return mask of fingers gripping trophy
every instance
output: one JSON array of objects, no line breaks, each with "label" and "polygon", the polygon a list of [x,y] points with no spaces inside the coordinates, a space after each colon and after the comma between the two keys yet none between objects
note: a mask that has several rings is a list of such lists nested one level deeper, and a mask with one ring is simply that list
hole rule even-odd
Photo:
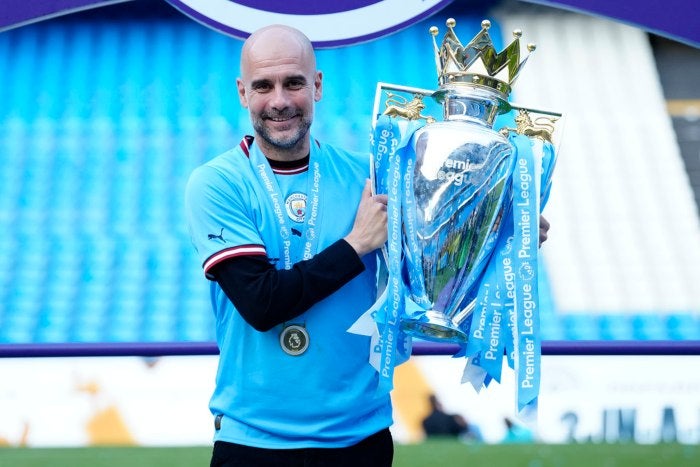
[{"label": "fingers gripping trophy", "polygon": [[[455,33],[456,20],[448,18],[442,43],[438,44],[438,27],[429,29],[433,37],[439,88],[432,90],[378,83],[372,133],[372,173],[375,192],[388,194],[389,233],[384,255],[387,270],[383,294],[373,315],[380,331],[381,363],[397,362],[392,347],[405,335],[431,341],[459,343],[461,355],[468,360],[463,380],[470,380],[478,389],[493,379],[499,380],[504,354],[529,394],[520,400],[525,406],[535,400],[539,385],[539,331],[537,291],[537,271],[539,216],[548,196],[555,159],[553,139],[560,122],[560,114],[516,106],[508,101],[512,86],[535,46],[527,44],[528,55],[521,61],[520,31],[515,30],[514,39],[501,53],[496,51],[489,35],[490,21],[482,21],[480,32],[464,46]],[[441,110],[442,120],[435,116]]]}]

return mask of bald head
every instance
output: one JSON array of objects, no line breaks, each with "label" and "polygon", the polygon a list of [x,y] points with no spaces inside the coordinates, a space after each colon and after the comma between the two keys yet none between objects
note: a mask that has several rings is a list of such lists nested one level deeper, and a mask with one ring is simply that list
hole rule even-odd
[{"label": "bald head", "polygon": [[251,66],[258,65],[264,66],[270,63],[283,63],[290,60],[298,60],[303,63],[309,72],[313,73],[316,69],[316,62],[315,55],[311,41],[300,31],[292,27],[284,25],[270,25],[253,32],[245,41],[241,52],[240,65],[241,74],[245,79],[250,72]]}]

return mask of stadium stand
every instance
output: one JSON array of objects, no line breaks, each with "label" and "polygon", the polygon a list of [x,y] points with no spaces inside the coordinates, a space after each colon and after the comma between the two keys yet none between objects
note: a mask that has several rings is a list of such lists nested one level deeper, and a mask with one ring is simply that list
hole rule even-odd
[{"label": "stadium stand", "polygon": [[647,34],[638,29],[610,21],[536,7],[511,9],[500,16],[503,31],[521,28],[533,42],[544,45],[537,52],[537,73],[522,73],[516,88],[516,101],[536,102],[545,108],[559,108],[567,117],[557,170],[556,191],[545,211],[555,227],[544,249],[557,315],[568,321],[566,331],[569,338],[636,339],[697,339],[699,335],[700,288],[700,226],[692,190],[666,106],[653,51]]},{"label": "stadium stand", "polygon": [[[209,341],[214,339],[207,285],[189,241],[183,214],[183,189],[190,171],[197,165],[236,144],[249,127],[247,116],[239,107],[235,89],[240,42],[216,33],[177,13],[160,18],[56,19],[1,33],[0,45],[0,152],[0,343]],[[543,339],[700,339],[700,248],[698,219],[668,119],[662,112],[663,101],[646,35],[628,28],[567,14],[553,15],[502,14],[499,19],[504,32],[518,27],[543,45],[529,74],[523,73],[516,95],[518,102],[568,112],[565,141],[547,214],[554,227],[544,251],[542,306]],[[431,20],[387,38],[356,46],[319,52],[319,61],[329,93],[319,104],[314,133],[356,150],[365,150],[374,91],[377,80],[433,89],[432,50],[426,28],[437,20]],[[638,67],[643,70],[618,81],[596,73],[607,69],[611,75]],[[481,17],[458,17],[458,24],[479,24]]]}]

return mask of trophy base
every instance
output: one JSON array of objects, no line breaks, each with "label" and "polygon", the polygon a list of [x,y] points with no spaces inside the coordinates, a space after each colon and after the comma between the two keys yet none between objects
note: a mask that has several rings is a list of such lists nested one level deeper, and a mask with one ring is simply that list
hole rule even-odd
[{"label": "trophy base", "polygon": [[468,335],[456,326],[444,313],[434,310],[430,310],[418,316],[402,320],[401,327],[405,333],[414,337],[437,342],[443,342],[462,343],[467,342]]}]

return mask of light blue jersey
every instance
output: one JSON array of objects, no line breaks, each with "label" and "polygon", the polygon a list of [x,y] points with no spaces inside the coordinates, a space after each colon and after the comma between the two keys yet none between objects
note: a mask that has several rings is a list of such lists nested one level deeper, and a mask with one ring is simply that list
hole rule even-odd
[{"label": "light blue jersey", "polygon": [[[213,415],[224,415],[214,439],[265,448],[340,447],[349,446],[392,424],[389,395],[377,396],[377,373],[368,362],[369,337],[347,333],[348,328],[373,304],[376,297],[375,256],[370,254],[363,258],[366,270],[329,297],[317,303],[299,317],[267,332],[259,332],[246,323],[216,282],[211,282],[211,298],[216,319],[217,342],[221,351],[215,390],[209,405]],[[186,194],[187,219],[192,240],[206,273],[219,261],[240,255],[266,255],[280,270],[323,249],[350,233],[369,168],[369,156],[345,151],[312,141],[308,170],[275,171],[274,175],[251,138],[247,137],[240,145],[195,170],[189,181]],[[308,332],[308,347],[299,355],[291,355],[284,351],[280,339],[282,330],[288,325],[298,325]]]}]

